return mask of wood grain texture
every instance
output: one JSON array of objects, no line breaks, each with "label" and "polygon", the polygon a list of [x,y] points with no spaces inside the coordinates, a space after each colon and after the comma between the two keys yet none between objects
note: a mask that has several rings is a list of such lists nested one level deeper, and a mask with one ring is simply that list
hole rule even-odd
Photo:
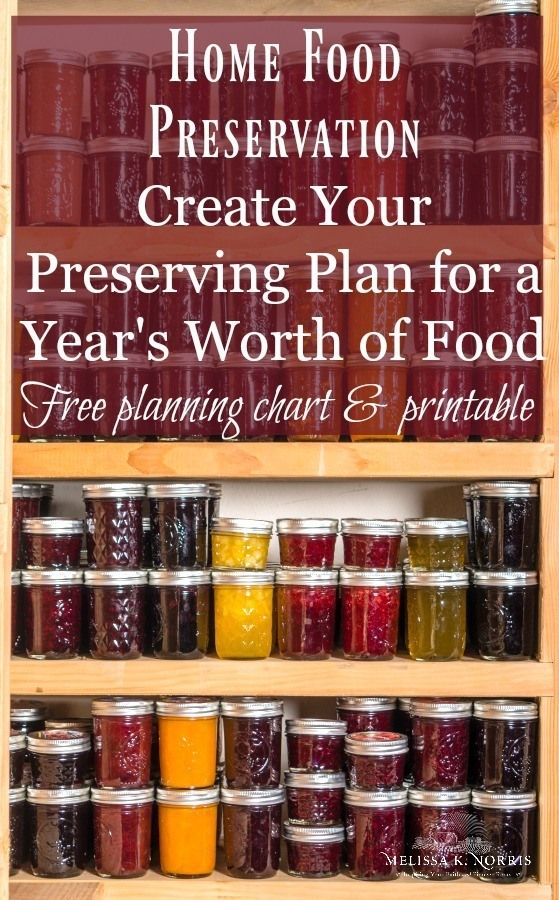
[{"label": "wood grain texture", "polygon": [[478,0],[374,0],[374,4],[367,0],[289,0],[229,0],[225,7],[220,3],[209,3],[205,0],[157,0],[157,5],[147,0],[99,0],[92,5],[91,0],[72,0],[71,6],[66,0],[19,0],[18,9],[20,15],[99,15],[153,15],[182,17],[186,14],[190,15],[273,16],[290,15],[295,16],[306,15],[319,17],[326,16],[369,16],[373,15],[400,16],[470,16],[473,12]]}]

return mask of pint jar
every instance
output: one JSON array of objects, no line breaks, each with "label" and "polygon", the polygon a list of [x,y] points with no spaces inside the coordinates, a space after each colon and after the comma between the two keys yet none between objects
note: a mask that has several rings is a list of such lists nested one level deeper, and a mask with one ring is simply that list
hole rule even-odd
[{"label": "pint jar", "polygon": [[[415,406],[421,410],[421,415],[412,422],[413,434],[418,441],[465,441],[470,438],[472,431],[472,421],[465,419],[460,405],[454,407],[451,415],[447,411],[449,404],[467,398],[474,386],[474,362],[464,360],[454,352],[438,352],[438,360],[425,360],[423,352],[412,355],[410,372],[411,394]],[[421,409],[424,403],[428,404],[425,410]],[[436,403],[431,403],[434,398]]]},{"label": "pint jar", "polygon": [[9,788],[9,819],[8,823],[9,831],[9,876],[14,875],[17,871],[21,869],[26,857],[25,836],[25,808],[26,788],[21,786]]},{"label": "pint jar", "polygon": [[41,489],[39,484],[30,483],[26,484],[20,484],[12,483],[12,569],[18,568],[21,555],[21,532],[23,519],[28,518],[40,516]]},{"label": "pint jar", "polygon": [[348,410],[346,415],[348,419],[347,430],[351,441],[388,440],[403,441],[402,421],[406,406],[407,397],[408,359],[369,362],[364,360],[361,354],[350,354],[346,359],[345,373],[347,386]]},{"label": "pint jar", "polygon": [[24,765],[26,758],[26,746],[27,742],[26,735],[11,728],[9,739],[9,789],[21,786],[23,782],[24,770]]},{"label": "pint jar", "polygon": [[21,584],[21,572],[18,570],[11,572],[11,653],[15,655],[24,655],[25,651],[25,647],[24,628],[25,628]]},{"label": "pint jar", "polygon": [[194,81],[181,78],[177,81],[171,81],[172,71],[172,53],[168,51],[163,51],[152,55],[151,66],[154,75],[155,89],[155,103],[169,106],[173,114],[173,120],[167,134],[178,135],[179,126],[178,120],[185,117],[199,123],[210,116],[210,82],[204,77],[203,54],[195,53],[193,59],[189,61],[194,73]]},{"label": "pint jar", "polygon": [[[295,414],[285,422],[286,433],[288,441],[338,441],[345,426],[342,417],[344,404],[342,395],[344,368],[343,361],[330,360],[323,362],[310,361],[304,362],[294,358],[288,358],[283,364],[283,379],[286,396],[296,410]],[[312,404],[306,408],[307,403]]]},{"label": "pint jar", "polygon": [[[516,406],[514,415],[494,416],[484,416],[478,420],[475,430],[483,441],[534,441],[542,434],[542,366],[539,360],[524,360],[517,356],[513,356],[506,360],[494,360],[483,354],[476,363],[475,374],[475,383],[478,395],[489,400],[491,404],[490,413],[502,407],[503,401],[507,403],[510,411]],[[531,408],[520,411],[526,401],[530,401]]]}]

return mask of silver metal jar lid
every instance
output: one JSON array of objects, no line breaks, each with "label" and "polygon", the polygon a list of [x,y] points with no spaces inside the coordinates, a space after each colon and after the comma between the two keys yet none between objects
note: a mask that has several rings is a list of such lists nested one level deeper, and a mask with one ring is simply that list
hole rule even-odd
[{"label": "silver metal jar lid", "polygon": [[211,523],[211,528],[213,532],[220,533],[248,533],[262,535],[271,535],[273,530],[273,522],[265,520],[238,518],[214,518]]},{"label": "silver metal jar lid", "polygon": [[344,795],[344,803],[349,806],[369,808],[393,808],[404,807],[407,805],[408,795],[407,789],[394,789],[382,791],[370,791],[346,788]]},{"label": "silver metal jar lid", "polygon": [[16,586],[20,585],[21,581],[21,571],[19,570],[13,570],[11,573],[11,584],[12,586]]},{"label": "silver metal jar lid", "polygon": [[147,585],[148,581],[148,574],[147,570],[134,570],[121,569],[117,570],[84,570],[84,582],[86,586],[98,586],[127,587]]},{"label": "silver metal jar lid", "polygon": [[271,698],[243,697],[237,698],[230,698],[226,700],[221,700],[220,709],[222,716],[249,718],[255,718],[271,716],[281,716],[283,713],[283,701],[278,699]]},{"label": "silver metal jar lid", "polygon": [[516,481],[496,481],[492,482],[477,482],[472,485],[472,497],[518,498],[519,497],[537,497],[539,494],[538,484],[536,482]]},{"label": "silver metal jar lid", "polygon": [[156,713],[159,717],[188,718],[199,718],[218,717],[220,706],[220,700],[203,697],[191,697],[172,696],[158,699],[155,704]]},{"label": "silver metal jar lid", "polygon": [[[43,497],[52,498],[54,494],[54,483],[41,483],[40,485],[41,493]],[[82,304],[70,304],[75,305],[82,306]],[[58,309],[60,312],[60,307],[58,304]]]},{"label": "silver metal jar lid", "polygon": [[222,494],[222,487],[221,483],[215,482],[210,482],[209,484],[210,496],[213,498],[221,498]]},{"label": "silver metal jar lid", "polygon": [[296,825],[286,821],[283,826],[283,835],[286,840],[291,840],[299,843],[312,844],[336,844],[345,841],[345,830],[343,826],[314,826]]},{"label": "silver metal jar lid", "polygon": [[34,704],[28,701],[23,700],[21,701],[15,701],[12,705],[10,711],[10,719],[14,721],[26,722],[27,721],[44,720],[46,713],[46,707],[41,704]]},{"label": "silver metal jar lid", "polygon": [[156,789],[156,800],[160,805],[182,807],[203,807],[213,805],[217,805],[219,801],[219,787],[215,787],[198,789],[170,789],[159,786]]},{"label": "silver metal jar lid", "polygon": [[539,4],[538,0],[486,0],[475,7],[475,16],[478,17],[501,13],[520,13],[539,14]]},{"label": "silver metal jar lid", "polygon": [[22,583],[24,586],[31,585],[53,585],[58,584],[62,586],[74,586],[83,584],[83,571],[77,570],[22,570]]},{"label": "silver metal jar lid", "polygon": [[[85,153],[84,144],[80,140],[58,136],[41,136],[37,135],[29,138],[22,142],[21,149],[23,154],[35,152],[52,151],[60,151],[76,153],[82,155]],[[59,359],[57,359],[58,364],[62,365]],[[46,365],[45,361],[41,365]],[[60,305],[58,309],[60,314]]]},{"label": "silver metal jar lid", "polygon": [[82,519],[70,519],[54,517],[42,517],[40,518],[28,518],[23,520],[22,525],[22,529],[23,533],[44,534],[79,535],[83,534],[84,527]]},{"label": "silver metal jar lid", "polygon": [[18,499],[21,498],[40,499],[42,493],[40,484],[34,483],[14,483],[12,486],[12,498]]},{"label": "silver metal jar lid", "polygon": [[148,575],[149,584],[156,587],[173,586],[207,585],[211,583],[211,569],[183,569],[181,570],[149,570]]},{"label": "silver metal jar lid", "polygon": [[523,63],[533,65],[539,65],[539,55],[537,51],[524,48],[494,48],[482,51],[476,54],[476,67],[493,64],[510,63]]},{"label": "silver metal jar lid", "polygon": [[481,719],[502,720],[514,721],[523,720],[536,720],[538,717],[538,705],[533,701],[516,700],[506,699],[490,699],[486,700],[478,700],[474,702],[474,716]]},{"label": "silver metal jar lid", "polygon": [[434,790],[427,790],[411,787],[408,792],[408,799],[410,803],[418,806],[437,807],[456,806],[456,807],[469,805],[471,801],[471,792],[469,789],[444,791]]},{"label": "silver metal jar lid", "polygon": [[346,735],[345,740],[345,751],[350,754],[362,756],[402,755],[408,752],[408,741],[407,736],[392,732],[371,731],[373,732],[359,732]]},{"label": "silver metal jar lid", "polygon": [[278,567],[275,572],[275,578],[276,584],[285,585],[297,585],[318,586],[336,586],[338,583],[338,569],[322,569],[287,567]]},{"label": "silver metal jar lid", "polygon": [[362,712],[373,712],[388,711],[395,710],[396,706],[396,700],[388,697],[337,697],[336,704],[338,709]]},{"label": "silver metal jar lid", "polygon": [[[66,301],[62,304],[58,301],[46,301],[40,300],[24,306],[24,316],[39,316],[51,314],[53,315],[68,316],[87,318],[89,310],[87,303],[71,302]],[[53,496],[52,484],[49,486],[40,484],[41,496]],[[47,487],[51,487],[50,493],[43,489]]]},{"label": "silver metal jar lid", "polygon": [[488,791],[475,788],[472,792],[472,806],[484,809],[531,809],[537,806],[535,791],[520,793],[516,793],[497,791]]},{"label": "silver metal jar lid", "polygon": [[[538,153],[540,149],[539,141],[533,138],[520,136],[493,136],[480,139],[476,143],[476,152],[479,153],[495,151],[498,152],[516,151]],[[524,362],[528,363],[528,361],[521,360]],[[539,362],[535,360],[532,362]]]},{"label": "silver metal jar lid", "polygon": [[345,721],[325,719],[306,719],[301,718],[286,720],[285,725],[286,734],[320,735],[333,736],[345,735],[347,731],[347,724]]},{"label": "silver metal jar lid", "polygon": [[254,570],[220,569],[212,569],[212,583],[216,585],[235,585],[239,584],[248,586],[257,585],[273,585],[275,576],[274,569]]},{"label": "silver metal jar lid", "polygon": [[341,42],[344,47],[353,47],[363,43],[374,46],[384,43],[390,43],[398,48],[400,38],[398,33],[382,30],[360,30],[347,33],[342,36]]},{"label": "silver metal jar lid", "polygon": [[417,536],[415,535],[442,536],[442,537],[468,535],[468,530],[467,521],[462,519],[444,518],[417,518],[405,520],[405,529],[406,535]]},{"label": "silver metal jar lid", "polygon": [[105,483],[97,483],[85,484],[82,489],[83,499],[100,499],[143,498],[145,495],[145,486],[141,483],[128,483],[109,482]]},{"label": "silver metal jar lid", "polygon": [[472,704],[470,700],[423,698],[412,698],[410,705],[410,714],[413,716],[418,716],[430,718],[469,718],[472,713]]},{"label": "silver metal jar lid", "polygon": [[133,51],[111,50],[101,50],[89,54],[87,60],[88,69],[95,66],[110,64],[129,65],[145,68],[149,68],[149,56],[143,53]]},{"label": "silver metal jar lid", "polygon": [[210,485],[207,483],[159,483],[147,485],[147,497],[153,499],[208,498],[210,495]]},{"label": "silver metal jar lid", "polygon": [[371,519],[345,518],[341,520],[341,532],[343,535],[348,534],[363,534],[367,535],[374,534],[378,534],[384,536],[401,536],[403,533],[403,523],[395,519]]},{"label": "silver metal jar lid", "polygon": [[472,485],[468,484],[467,485],[463,485],[462,488],[463,499],[467,500],[471,499],[471,486]]},{"label": "silver metal jar lid", "polygon": [[415,66],[432,63],[440,63],[444,64],[449,63],[454,63],[474,67],[474,54],[470,51],[464,49],[452,48],[432,48],[419,51],[413,54],[412,59],[412,66]]},{"label": "silver metal jar lid", "polygon": [[25,749],[27,741],[27,737],[25,733],[19,732],[14,733],[9,735],[9,748],[10,752],[18,750]]},{"label": "silver metal jar lid", "polygon": [[404,577],[406,586],[421,587],[443,587],[453,588],[457,587],[461,588],[469,586],[469,573],[466,571],[425,571],[405,570]]},{"label": "silver metal jar lid", "polygon": [[441,135],[435,136],[427,136],[419,138],[418,149],[420,154],[425,151],[435,150],[452,151],[452,150],[470,153],[474,152],[474,141],[468,138],[456,136]]},{"label": "silver metal jar lid", "polygon": [[284,776],[285,786],[288,787],[314,789],[335,789],[344,788],[346,782],[344,772],[303,772],[286,770]]},{"label": "silver metal jar lid", "polygon": [[26,787],[24,786],[9,788],[9,803],[11,804],[24,801],[26,797]]},{"label": "silver metal jar lid", "polygon": [[221,787],[220,796],[222,803],[241,806],[264,806],[282,804],[285,799],[285,789],[281,786],[273,788],[247,789],[236,789]]},{"label": "silver metal jar lid", "polygon": [[277,534],[286,534],[315,535],[337,534],[339,525],[338,519],[322,518],[281,518],[276,521]]},{"label": "silver metal jar lid", "polygon": [[91,796],[92,802],[110,805],[137,805],[152,802],[154,798],[155,792],[153,786],[148,787],[134,788],[105,788],[93,787],[91,790]]},{"label": "silver metal jar lid", "polygon": [[35,49],[27,51],[24,55],[24,67],[36,63],[52,63],[67,64],[82,68],[85,68],[86,63],[86,59],[85,55],[78,51],[66,49],[60,49],[47,48],[43,49]]},{"label": "silver metal jar lid", "polygon": [[154,705],[153,701],[144,699],[124,697],[113,697],[111,698],[96,698],[92,700],[92,714],[95,716],[142,716],[146,715],[153,716],[154,712]]},{"label": "silver metal jar lid", "polygon": [[[160,51],[152,56],[151,64],[153,69],[163,66],[171,65],[172,59],[172,55],[171,51]],[[204,62],[204,52],[200,51],[194,53],[194,62],[196,66]]]},{"label": "silver metal jar lid", "polygon": [[397,708],[403,712],[409,714],[411,709],[412,698],[409,697],[405,698],[397,698]]},{"label": "silver metal jar lid", "polygon": [[39,731],[28,734],[27,739],[27,746],[30,751],[50,755],[58,755],[66,753],[73,753],[87,751],[91,750],[91,739],[89,735],[79,731],[47,730]]},{"label": "silver metal jar lid", "polygon": [[47,789],[43,789],[27,787],[27,801],[33,804],[60,806],[88,802],[90,798],[90,787]]},{"label": "silver metal jar lid", "polygon": [[473,570],[472,575],[472,583],[476,586],[511,587],[533,586],[538,584],[538,572],[534,571],[530,572],[510,571],[483,571]]},{"label": "silver metal jar lid", "polygon": [[123,153],[131,152],[147,156],[149,151],[148,143],[142,139],[126,137],[100,137],[87,142],[87,153],[92,154],[112,152]]},{"label": "silver metal jar lid", "polygon": [[59,729],[84,732],[90,734],[91,734],[93,726],[91,719],[85,718],[75,718],[73,719],[49,719],[45,720],[45,731],[56,730],[61,730]]},{"label": "silver metal jar lid", "polygon": [[401,586],[403,582],[403,575],[401,570],[352,569],[343,566],[340,570],[340,582],[341,586],[356,586],[385,587]]}]

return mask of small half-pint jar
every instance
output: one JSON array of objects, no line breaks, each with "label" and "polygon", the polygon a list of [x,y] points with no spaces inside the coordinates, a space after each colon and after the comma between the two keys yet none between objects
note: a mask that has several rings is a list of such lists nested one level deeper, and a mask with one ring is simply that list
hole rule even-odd
[{"label": "small half-pint jar", "polygon": [[212,575],[215,628],[215,645],[217,656],[222,659],[260,659],[268,657],[272,650],[274,573],[272,569],[263,570],[229,569],[218,570],[214,569]]},{"label": "small half-pint jar", "polygon": [[344,560],[345,569],[396,569],[398,562],[400,546],[403,533],[403,524],[395,519],[357,519],[347,518],[341,520],[341,531],[343,540]]},{"label": "small half-pint jar", "polygon": [[401,591],[403,576],[400,570],[347,569],[341,568],[340,574],[341,611],[342,627],[342,647],[345,658],[379,660],[393,658],[397,649],[398,629]]},{"label": "small half-pint jar", "polygon": [[389,790],[402,787],[404,779],[406,758],[408,751],[408,741],[406,736],[393,732],[369,732],[354,733],[345,737],[345,767],[348,785],[351,789],[366,790]]},{"label": "small half-pint jar", "polygon": [[80,556],[83,540],[84,528],[82,520],[50,517],[24,519],[22,525],[23,563],[27,569],[77,569],[80,565]]},{"label": "small half-pint jar", "polygon": [[[411,858],[410,863],[412,873],[416,877],[432,880],[453,880],[469,873],[468,832],[471,791],[467,789],[452,791],[429,790],[413,787],[407,792],[409,802],[406,837]],[[425,852],[425,847],[429,847],[429,852]]]},{"label": "small half-pint jar", "polygon": [[536,830],[536,791],[516,793],[501,791],[472,790],[472,808],[479,829],[483,834],[486,842],[482,849],[474,855],[472,872],[479,880],[496,884],[520,883],[526,881],[535,868]]},{"label": "small half-pint jar", "polygon": [[536,656],[538,644],[538,607],[539,593],[538,572],[497,571],[481,571],[473,570],[472,583],[469,596],[472,649],[483,659],[494,660],[525,660]]},{"label": "small half-pint jar", "polygon": [[66,878],[80,875],[89,861],[91,841],[90,787],[47,789],[29,787],[27,791],[27,824],[29,832],[29,852],[32,875],[49,878]]},{"label": "small half-pint jar", "polygon": [[151,779],[151,762],[153,739],[154,704],[149,700],[125,697],[109,697],[92,700],[94,760],[95,764],[95,780],[98,787],[121,788],[143,787],[149,784]]},{"label": "small half-pint jar", "polygon": [[468,527],[467,520],[447,518],[422,518],[420,519],[408,519],[405,523],[410,568],[419,570],[460,571],[465,568],[468,542]]},{"label": "small half-pint jar", "polygon": [[265,569],[268,558],[268,550],[273,528],[273,522],[264,520],[233,518],[215,518],[211,524],[212,562],[214,568],[225,568],[259,570]]},{"label": "small half-pint jar", "polygon": [[411,658],[418,660],[449,660],[462,658],[465,652],[466,638],[466,605],[469,582],[469,573],[465,571],[410,571],[405,571],[406,599],[407,646]]},{"label": "small half-pint jar", "polygon": [[394,731],[396,703],[396,699],[385,697],[338,697],[336,702],[338,718],[346,723],[347,729],[347,734],[366,731]]},{"label": "small half-pint jar", "polygon": [[156,701],[159,747],[160,778],[163,787],[183,790],[187,789],[208,788],[214,784],[216,779],[218,732],[219,700],[201,697],[167,697]]},{"label": "small half-pint jar", "polygon": [[36,659],[65,659],[74,657],[80,654],[82,637],[83,575],[81,569],[73,570],[23,570],[22,577],[23,607],[25,626],[25,644],[27,656]]},{"label": "small half-pint jar", "polygon": [[468,770],[470,727],[472,704],[468,700],[412,698],[410,709],[412,725],[411,755],[414,783],[416,787],[431,790],[456,790],[465,788],[468,782]]},{"label": "small half-pint jar", "polygon": [[472,499],[477,568],[483,570],[511,570],[534,571],[538,569],[539,527],[539,492],[537,482],[521,481],[498,481],[494,482],[477,482],[472,485]]},{"label": "small half-pint jar", "polygon": [[89,612],[89,650],[93,658],[109,660],[129,660],[139,658],[145,651],[147,606],[147,572],[140,570],[127,569],[115,570],[102,570],[86,570],[84,574],[86,600]]},{"label": "small half-pint jar", "polygon": [[209,569],[184,569],[180,570],[153,570],[148,573],[152,607],[154,616],[153,651],[156,658],[169,659],[191,659],[203,657],[208,652],[211,585],[211,574]]},{"label": "small half-pint jar", "polygon": [[285,721],[286,731],[288,762],[289,769],[301,772],[337,772],[343,770],[344,758],[344,740],[347,730],[346,723],[339,720],[310,719],[294,719]]},{"label": "small half-pint jar", "polygon": [[278,534],[280,557],[280,565],[287,567],[328,568],[333,567],[335,546],[338,529],[338,520],[313,518],[289,519],[278,519],[276,525]]},{"label": "small half-pint jar", "polygon": [[284,823],[283,832],[287,853],[287,869],[288,875],[306,878],[322,878],[335,876],[340,873],[345,837],[345,830],[343,826],[311,826],[296,824],[290,821]]},{"label": "small half-pint jar", "polygon": [[70,788],[85,786],[90,773],[91,755],[91,738],[89,734],[72,730],[53,729],[29,733],[27,740],[28,754],[30,762],[32,783],[34,787],[47,789]]},{"label": "small half-pint jar", "polygon": [[499,699],[487,699],[474,702],[470,762],[470,784],[489,791],[516,792],[532,791],[536,786],[537,770],[538,706],[536,702],[529,700]]},{"label": "small half-pint jar", "polygon": [[142,564],[143,550],[142,501],[145,495],[145,486],[141,483],[128,483],[110,482],[83,485],[83,496],[86,512],[86,537],[88,561],[88,567],[102,569],[121,568],[140,569]]},{"label": "small half-pint jar", "polygon": [[208,564],[208,513],[209,485],[204,483],[162,483],[147,485],[147,492],[150,508],[152,552],[154,568],[172,569],[193,568],[205,568]]},{"label": "small half-pint jar", "polygon": [[25,861],[26,854],[25,839],[25,808],[26,788],[23,786],[10,786],[9,795],[9,876],[11,876],[21,869]]},{"label": "small half-pint jar", "polygon": [[405,845],[405,824],[407,800],[407,789],[395,789],[387,791],[364,791],[347,788],[344,796],[346,831],[346,846],[348,874],[355,879],[370,881],[384,881],[396,879],[402,870]]},{"label": "small half-pint jar", "polygon": [[138,788],[92,788],[94,862],[96,874],[104,877],[123,878],[139,877],[148,871],[151,860],[151,840],[154,794],[154,787],[149,786]]},{"label": "small half-pint jar", "polygon": [[279,653],[282,658],[319,660],[328,658],[334,649],[338,578],[338,569],[282,568],[278,568],[275,577],[275,597],[278,620],[277,629]]},{"label": "small half-pint jar", "polygon": [[32,136],[22,144],[24,179],[23,183],[24,213],[24,221],[26,225],[41,225],[80,226],[82,209],[82,177],[84,161],[84,149],[81,141],[65,137],[54,137]]},{"label": "small half-pint jar", "polygon": [[346,782],[344,772],[298,772],[287,769],[284,776],[286,792],[288,817],[290,822],[301,825],[312,826],[339,825],[343,822],[343,795]]},{"label": "small half-pint jar", "polygon": [[24,770],[24,766],[26,758],[26,735],[11,728],[9,739],[9,789],[19,787],[23,782]]},{"label": "small half-pint jar", "polygon": [[285,794],[283,786],[265,789],[241,790],[221,788],[221,798],[223,817],[223,836],[226,873],[234,877],[252,879],[266,878],[275,875],[279,867],[282,810]]},{"label": "small half-pint jar", "polygon": [[156,788],[156,797],[158,813],[159,859],[162,875],[178,878],[192,878],[210,875],[215,869],[216,857],[219,787],[184,790],[176,790],[160,787]]}]

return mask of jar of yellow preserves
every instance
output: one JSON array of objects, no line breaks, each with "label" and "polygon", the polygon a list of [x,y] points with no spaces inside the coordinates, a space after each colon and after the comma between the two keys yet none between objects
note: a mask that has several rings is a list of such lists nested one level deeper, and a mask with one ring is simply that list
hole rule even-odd
[{"label": "jar of yellow preserves", "polygon": [[214,871],[216,860],[217,826],[219,795],[219,789],[215,787],[193,790],[173,790],[158,786],[156,794],[158,811],[160,866],[163,875],[174,877],[192,878],[206,876]]},{"label": "jar of yellow preserves", "polygon": [[272,648],[274,575],[272,570],[257,571],[229,570],[213,571],[212,577],[214,594],[215,633],[215,646],[218,657],[228,659],[252,659],[269,657]]},{"label": "jar of yellow preserves", "polygon": [[408,545],[409,567],[415,570],[460,571],[465,567],[468,542],[468,528],[466,520],[447,518],[422,518],[405,520],[405,529]]},{"label": "jar of yellow preserves", "polygon": [[261,570],[266,568],[268,556],[268,551],[273,528],[273,522],[264,520],[233,518],[214,518],[211,525],[212,561],[214,568],[233,569]]},{"label": "jar of yellow preserves", "polygon": [[405,572],[406,600],[407,640],[408,651],[411,657],[418,660],[446,660],[459,659],[464,655],[466,639],[466,601],[469,578],[468,572],[416,572],[409,570]]},{"label": "jar of yellow preserves", "polygon": [[200,697],[169,697],[156,701],[156,710],[158,722],[160,774],[161,784],[168,788],[203,788],[213,786],[216,779],[219,701]]}]

